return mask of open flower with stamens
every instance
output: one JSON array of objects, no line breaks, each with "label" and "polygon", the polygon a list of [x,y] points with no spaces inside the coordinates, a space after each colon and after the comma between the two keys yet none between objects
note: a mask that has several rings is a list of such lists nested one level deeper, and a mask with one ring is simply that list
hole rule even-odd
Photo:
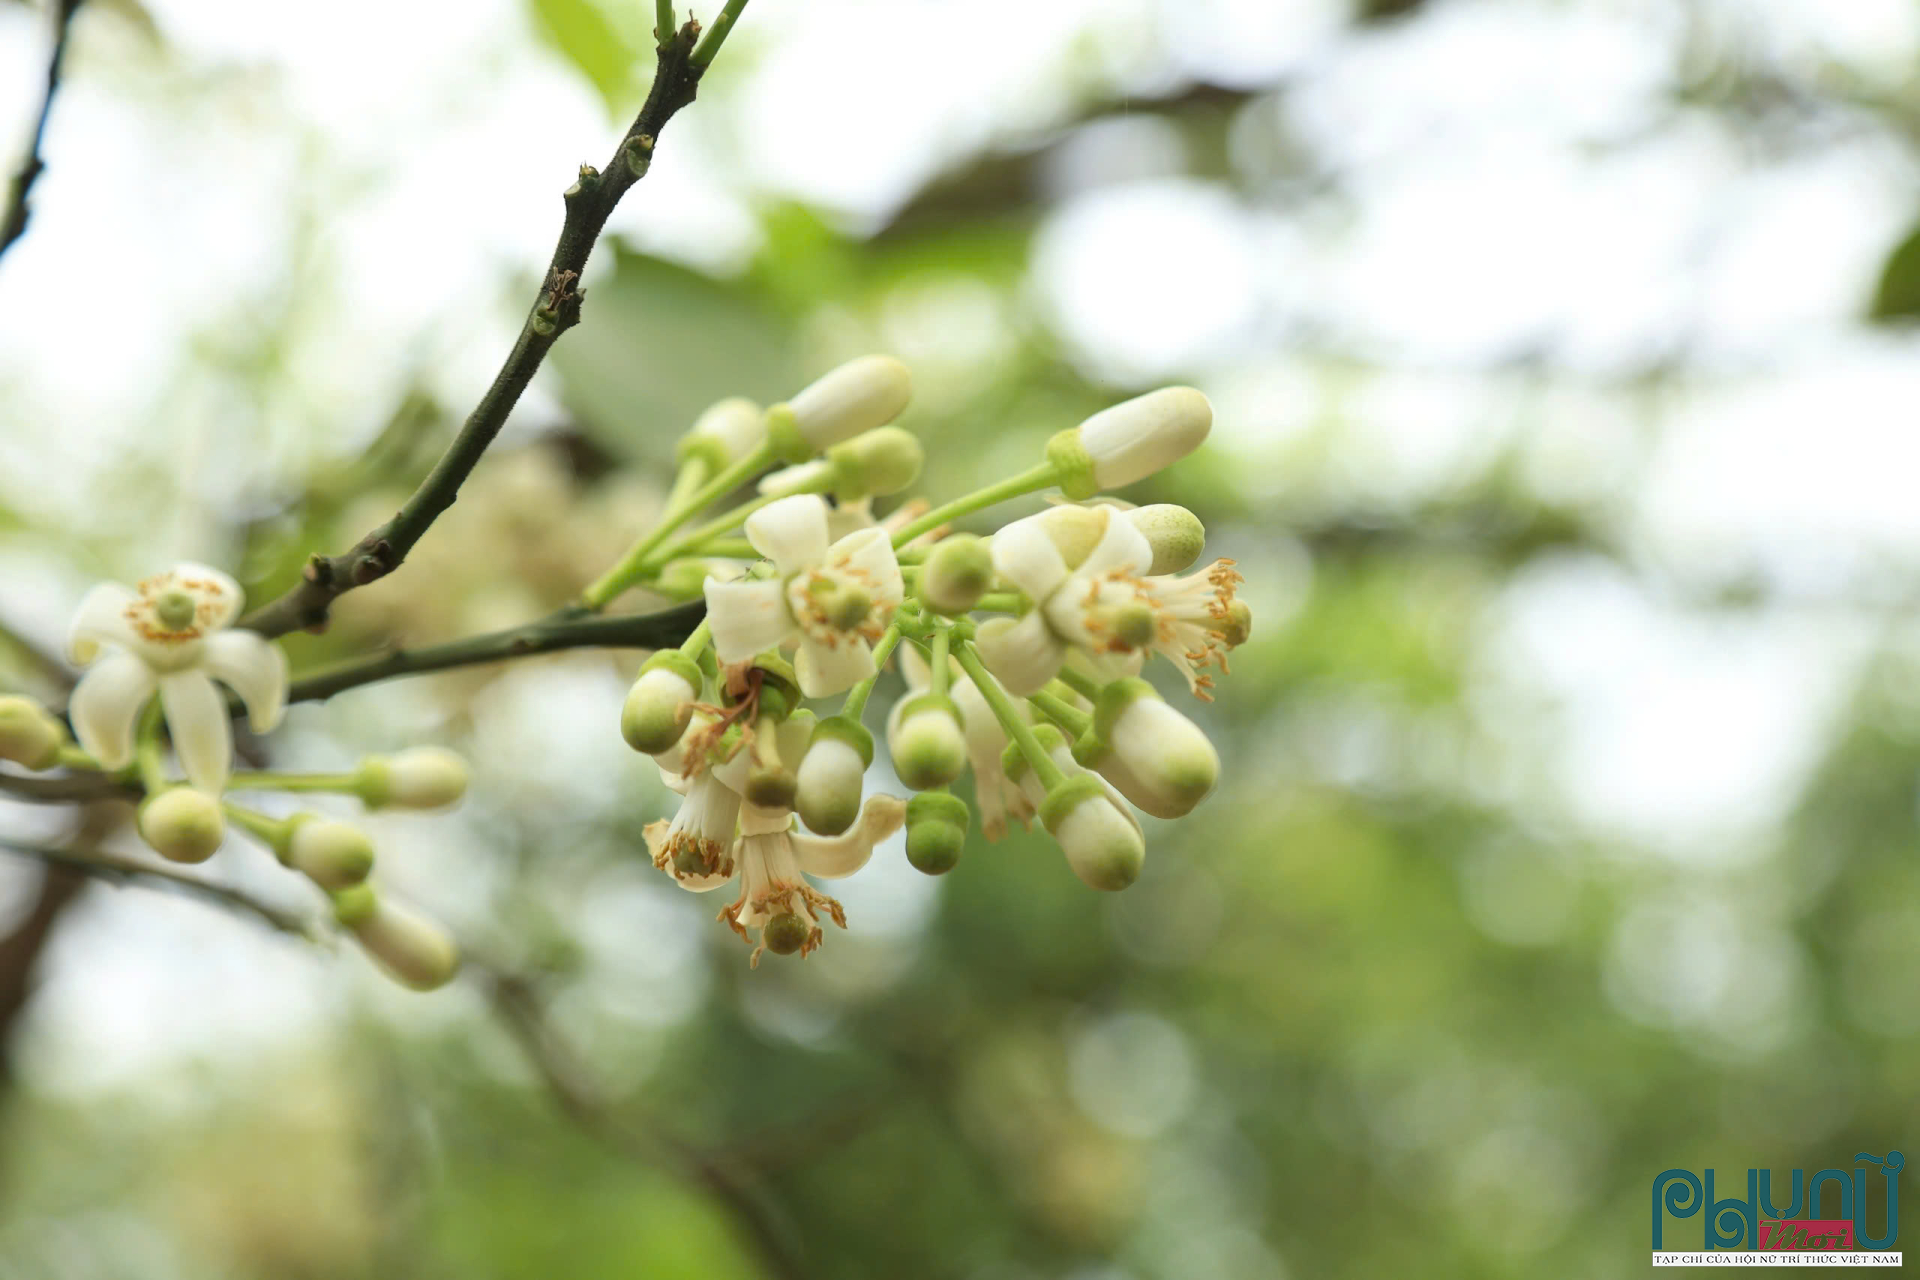
[{"label": "open flower with stamens", "polygon": [[1057,672],[1069,648],[1076,648],[1091,661],[1091,672],[1104,682],[1134,674],[1146,652],[1158,653],[1178,668],[1197,697],[1209,700],[1213,681],[1206,667],[1227,671],[1227,651],[1246,624],[1234,591],[1242,579],[1232,560],[1222,559],[1195,573],[1182,576],[1148,576],[1154,549],[1124,513],[1105,506],[1084,509],[1103,525],[1085,558],[1072,568],[1060,545],[1074,542],[1046,524],[1068,508],[1059,508],[1006,526],[994,538],[995,567],[1039,605],[1012,626],[981,630],[981,651],[1013,693],[1031,693]]},{"label": "open flower with stamens", "polygon": [[[832,879],[851,875],[868,861],[875,845],[903,825],[906,804],[894,796],[876,795],[868,799],[857,822],[843,836],[821,837],[794,830],[792,810],[743,804],[739,813],[739,836],[729,855],[739,874],[739,896],[717,916],[743,938],[756,942],[750,961],[756,965],[762,952],[809,954],[823,940],[822,916],[845,928],[845,914],[838,901],[810,885],[805,876]],[[718,887],[725,879],[679,879],[681,886],[701,893]]]},{"label": "open flower with stamens", "polygon": [[745,520],[746,533],[755,550],[773,561],[776,577],[723,583],[711,580],[704,587],[715,651],[722,662],[738,662],[797,638],[796,677],[805,697],[823,697],[843,692],[874,672],[873,648],[903,596],[902,578],[888,535],[879,528],[863,528],[829,544],[827,504],[816,495],[795,495],[770,504]]},{"label": "open flower with stamens", "polygon": [[1092,670],[1102,681],[1132,675],[1140,663],[1131,647],[1113,644],[1112,623],[1088,605],[1099,605],[1102,585],[1112,574],[1134,579],[1152,565],[1153,551],[1145,536],[1116,508],[1104,505],[1085,508],[1059,507],[1007,525],[993,536],[991,551],[996,570],[1020,589],[1036,607],[1011,625],[982,628],[978,642],[984,658],[1010,692],[1020,697],[1037,691],[1057,674],[1071,644],[1081,647],[1092,661]]},{"label": "open flower with stamens", "polygon": [[661,819],[647,825],[643,833],[655,866],[673,876],[683,888],[702,892],[728,882],[734,873],[733,851],[736,821],[742,804],[739,794],[720,781],[711,771],[704,771],[689,784],[682,804],[672,820]]},{"label": "open flower with stamens", "polygon": [[[125,767],[133,758],[136,718],[157,690],[174,745],[190,782],[196,787],[216,795],[224,786],[231,767],[231,728],[226,701],[213,681],[225,683],[242,698],[255,732],[272,730],[284,710],[288,678],[286,658],[278,647],[256,633],[230,628],[241,609],[243,594],[236,581],[218,570],[193,563],[143,580],[134,590],[113,582],[95,586],[84,598],[69,632],[69,654],[78,664],[93,664],[74,690],[70,710],[79,744],[110,770]],[[103,644],[118,650],[101,659]]]},{"label": "open flower with stamens", "polygon": [[676,749],[670,763],[657,756],[663,781],[684,797],[674,818],[653,821],[642,830],[655,867],[672,875],[681,886],[698,893],[730,881],[735,871],[734,850],[742,790],[751,761],[749,752],[742,747],[726,760],[716,761],[709,743],[714,717],[702,714],[688,737],[700,737],[700,744],[690,751]]}]

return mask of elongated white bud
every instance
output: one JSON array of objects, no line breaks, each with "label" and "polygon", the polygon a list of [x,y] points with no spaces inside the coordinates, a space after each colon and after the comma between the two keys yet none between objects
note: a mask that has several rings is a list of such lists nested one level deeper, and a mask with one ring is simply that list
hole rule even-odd
[{"label": "elongated white bud", "polygon": [[1138,826],[1110,800],[1098,779],[1087,773],[1068,778],[1048,794],[1039,809],[1043,824],[1061,846],[1073,871],[1091,888],[1115,892],[1135,882],[1144,863],[1145,844]]},{"label": "elongated white bud", "polygon": [[[805,446],[805,453],[790,460],[798,461],[807,453],[820,452],[859,433],[888,424],[905,408],[911,396],[911,376],[905,364],[890,356],[870,355],[842,364],[799,392],[784,407],[786,413],[776,415],[775,432],[794,432]],[[790,440],[783,452],[794,453]]]},{"label": "elongated white bud", "polygon": [[431,990],[447,984],[458,971],[460,959],[457,944],[442,926],[419,912],[377,892],[371,884],[361,884],[333,895],[335,914],[341,924],[353,932],[364,949],[388,975],[414,990]]},{"label": "elongated white bud", "polygon": [[655,755],[668,750],[678,742],[688,727],[702,681],[696,662],[677,650],[661,650],[648,659],[622,707],[621,732],[629,745],[643,754]]},{"label": "elongated white bud", "polygon": [[1175,819],[1189,813],[1217,783],[1220,767],[1218,752],[1196,724],[1162,700],[1146,681],[1134,678],[1114,682],[1101,691],[1090,731],[1073,747],[1075,760],[1098,770],[1131,802],[1156,817]]},{"label": "elongated white bud", "polygon": [[150,798],[139,809],[137,827],[143,839],[162,856],[172,861],[187,863],[202,862],[212,855],[225,839],[226,823],[218,801],[204,792],[191,787],[174,787]]},{"label": "elongated white bud", "polygon": [[1154,554],[1148,573],[1155,576],[1182,572],[1196,562],[1205,547],[1205,527],[1193,512],[1174,504],[1153,504],[1124,511],[1125,518],[1145,536]]},{"label": "elongated white bud", "polygon": [[1211,405],[1203,394],[1190,387],[1169,387],[1135,397],[1093,415],[1076,428],[1061,433],[1048,443],[1048,456],[1061,470],[1060,488],[1070,497],[1083,500],[1103,490],[1123,487],[1149,476],[1193,452],[1207,438],[1212,422]]},{"label": "elongated white bud", "polygon": [[436,746],[419,746],[388,756],[366,757],[355,772],[353,791],[368,808],[396,807],[427,810],[450,806],[464,797],[469,781],[469,767],[464,759],[452,751]]},{"label": "elongated white bud", "polygon": [[24,696],[9,695],[0,698],[0,757],[36,771],[51,768],[57,763],[60,749],[66,741],[66,733],[59,720],[37,701]]}]

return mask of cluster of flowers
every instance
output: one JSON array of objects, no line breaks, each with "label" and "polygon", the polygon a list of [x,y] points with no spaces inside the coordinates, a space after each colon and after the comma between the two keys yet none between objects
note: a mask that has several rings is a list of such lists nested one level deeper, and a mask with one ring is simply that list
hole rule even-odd
[{"label": "cluster of flowers", "polygon": [[[38,702],[18,694],[0,697],[0,757],[34,770],[68,767],[116,773],[143,792],[135,827],[153,849],[174,862],[201,863],[223,844],[230,821],[254,834],[287,866],[311,879],[330,896],[336,918],[392,977],[421,990],[444,985],[458,969],[458,950],[443,927],[370,884],[374,847],[364,831],[348,823],[307,811],[276,819],[224,799],[228,790],[330,791],[354,795],[368,808],[437,809],[457,802],[467,789],[468,766],[452,752],[431,745],[362,760],[350,774],[233,773],[231,713],[217,680],[239,696],[255,732],[269,732],[282,717],[289,685],[286,659],[277,644],[235,625],[244,599],[238,583],[215,568],[187,563],[131,587],[102,583],[86,595],[69,632],[69,657],[88,669],[73,691],[68,712],[78,744],[69,741],[65,724]],[[162,750],[163,726],[185,775],[184,783],[168,776]]]},{"label": "cluster of flowers", "polygon": [[[892,422],[909,401],[909,373],[897,360],[873,355],[840,367],[790,400],[765,410],[739,399],[714,406],[684,440],[682,454],[734,483],[769,461],[825,453],[765,477],[758,498],[669,547],[659,540],[610,587],[671,580],[691,563],[704,578],[707,620],[683,646],[648,659],[623,705],[622,734],[684,799],[676,815],[645,830],[654,864],[694,893],[736,887],[719,919],[763,952],[807,954],[823,941],[823,919],[845,928],[843,908],[808,880],[848,876],[868,862],[876,843],[905,826],[907,857],[918,870],[941,875],[958,862],[974,809],[949,789],[970,768],[983,832],[992,840],[1038,816],[1082,881],[1099,890],[1124,889],[1140,874],[1146,843],[1133,807],[1166,819],[1186,815],[1216,784],[1220,758],[1202,731],[1139,677],[1149,655],[1165,657],[1202,700],[1252,625],[1231,560],[1189,571],[1203,551],[1204,529],[1190,511],[1174,506],[1133,507],[1094,495],[1141,479],[1196,449],[1212,426],[1209,402],[1192,388],[1164,388],[1110,408],[1055,436],[1034,469],[933,510],[915,502],[877,523],[870,499],[906,489],[919,475],[920,447]],[[884,735],[894,771],[913,798],[863,794],[876,745],[861,716],[881,669],[897,650],[909,692],[893,706]],[[1009,497],[1058,487],[1069,501],[1007,525],[989,538],[945,532],[948,521]],[[802,701],[845,695],[837,712],[816,716]],[[744,524],[747,545],[723,549],[712,537]],[[709,496],[697,479],[677,487],[692,506]]]},{"label": "cluster of flowers", "polygon": [[[1195,450],[1211,430],[1211,406],[1198,391],[1176,386],[1128,400],[1054,436],[1035,467],[934,509],[915,501],[877,521],[871,501],[909,489],[921,473],[922,446],[893,422],[910,400],[910,374],[897,359],[871,355],[839,367],[783,403],[765,409],[739,398],[713,406],[681,441],[675,481],[657,524],[581,594],[573,614],[601,610],[632,587],[706,600],[706,619],[681,647],[652,654],[624,703],[621,732],[685,798],[676,816],[645,830],[654,864],[692,892],[737,886],[720,918],[762,952],[807,954],[823,940],[822,918],[846,927],[842,907],[809,881],[852,875],[902,825],[910,863],[933,875],[957,864],[974,810],[949,788],[971,769],[982,829],[993,840],[1037,817],[1086,884],[1115,891],[1138,877],[1146,847],[1134,807],[1164,819],[1186,815],[1216,784],[1220,760],[1204,734],[1139,676],[1149,655],[1165,657],[1202,699],[1252,625],[1230,560],[1190,572],[1205,544],[1201,522],[1179,506],[1134,507],[1095,495],[1142,479]],[[274,643],[237,625],[240,586],[218,570],[189,563],[130,588],[104,583],[85,597],[70,634],[71,658],[89,669],[67,708],[77,746],[59,718],[28,698],[0,696],[0,757],[34,770],[62,767],[106,772],[143,797],[135,826],[155,851],[178,862],[205,860],[238,825],[330,894],[337,918],[391,975],[421,989],[449,981],[459,956],[446,930],[372,887],[373,845],[357,826],[309,812],[278,819],[231,802],[229,789],[353,794],[367,807],[441,808],[464,794],[468,769],[455,754],[429,746],[366,760],[348,774],[233,773],[229,687],[262,734],[278,723],[288,695],[287,659]],[[912,800],[864,792],[876,745],[861,719],[880,672],[896,650],[910,689],[887,720],[887,751]],[[984,538],[947,532],[950,521],[1010,498],[1057,488],[1065,500]],[[759,476],[758,496],[689,530],[689,520]],[[185,779],[169,776],[162,742],[169,738]],[[837,696],[840,708],[822,717],[802,703]]]}]

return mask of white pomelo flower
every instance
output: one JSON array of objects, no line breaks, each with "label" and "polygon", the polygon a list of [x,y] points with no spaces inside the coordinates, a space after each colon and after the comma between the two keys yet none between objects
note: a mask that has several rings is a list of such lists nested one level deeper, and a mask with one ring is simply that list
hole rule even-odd
[{"label": "white pomelo flower", "polygon": [[744,526],[754,549],[774,562],[775,577],[731,582],[708,581],[705,591],[715,652],[722,662],[739,662],[798,638],[795,675],[805,697],[824,697],[843,692],[875,671],[871,645],[878,640],[903,596],[902,576],[888,535],[879,528],[861,529],[829,544],[827,504],[816,495],[795,495],[772,503],[748,518]]},{"label": "white pomelo flower", "polygon": [[[225,683],[242,698],[256,733],[272,730],[284,710],[288,679],[286,658],[277,646],[256,633],[230,628],[240,611],[244,595],[235,580],[216,569],[188,563],[141,581],[135,589],[111,582],[95,586],[83,600],[71,627],[68,648],[73,661],[91,667],[74,691],[69,710],[80,745],[110,770],[125,767],[133,758],[136,720],[157,690],[172,739],[188,778],[196,788],[218,794],[231,769],[232,741],[227,703],[214,682]],[[102,645],[117,650],[100,657]]]}]

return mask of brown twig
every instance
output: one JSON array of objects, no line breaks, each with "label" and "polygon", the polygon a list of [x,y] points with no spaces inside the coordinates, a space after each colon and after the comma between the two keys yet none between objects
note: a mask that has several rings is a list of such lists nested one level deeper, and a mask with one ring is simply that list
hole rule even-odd
[{"label": "brown twig", "polygon": [[[674,115],[693,100],[717,41],[698,42],[700,26],[691,20],[658,46],[656,74],[648,98],[603,172],[583,165],[577,182],[566,191],[564,224],[541,286],[515,344],[485,395],[434,467],[392,519],[373,529],[343,554],[311,556],[297,585],[247,617],[242,624],[270,637],[325,624],[333,601],[346,592],[384,577],[400,565],[434,520],[456,500],[458,491],[500,429],[554,343],[579,320],[583,292],[578,286],[593,246],[622,195],[648,170],[659,135]],[[736,15],[744,1],[729,6]]]},{"label": "brown twig", "polygon": [[31,215],[30,198],[32,188],[46,167],[42,152],[45,134],[54,101],[58,93],[73,20],[83,0],[53,0],[53,41],[48,59],[43,91],[26,153],[12,179],[4,212],[0,212],[0,256],[24,234]]},{"label": "brown twig", "polygon": [[103,851],[82,851],[0,838],[0,853],[38,861],[52,868],[113,884],[164,890],[195,898],[213,905],[249,914],[281,932],[311,940],[327,937],[327,930],[317,917],[282,908],[238,889],[162,864],[150,863]]}]

